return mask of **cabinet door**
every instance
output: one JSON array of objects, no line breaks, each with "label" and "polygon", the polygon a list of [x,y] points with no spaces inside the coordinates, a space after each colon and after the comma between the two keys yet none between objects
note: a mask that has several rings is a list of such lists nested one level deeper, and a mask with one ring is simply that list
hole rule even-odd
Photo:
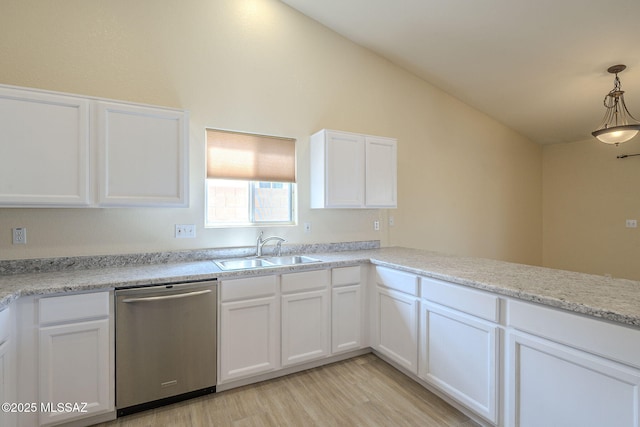
[{"label": "cabinet door", "polygon": [[345,351],[358,349],[362,347],[362,285],[354,285],[335,288],[332,291],[332,352],[335,353]]},{"label": "cabinet door", "polygon": [[[10,338],[0,344],[0,403],[17,403],[16,392],[16,386],[15,369],[13,365],[13,361],[15,350],[13,340]],[[0,411],[0,425],[10,427],[16,425],[16,414],[10,412]]]},{"label": "cabinet door", "polygon": [[[99,320],[39,328],[39,354],[40,402],[44,405],[53,405],[50,411],[40,411],[40,424],[56,423],[112,410],[113,406],[110,394],[109,331],[109,319]],[[79,409],[72,411],[61,409],[55,406],[60,403],[79,404]]]},{"label": "cabinet door", "polygon": [[397,208],[397,143],[395,139],[366,136],[366,172],[365,195],[365,203],[367,207],[374,208]]},{"label": "cabinet door", "polygon": [[0,206],[85,206],[90,204],[89,161],[89,100],[68,96],[50,94],[36,91],[0,87]]},{"label": "cabinet door", "polygon": [[325,177],[326,193],[326,207],[341,208],[356,208],[364,206],[364,182],[365,176],[364,137],[360,135],[328,131],[326,135],[326,173]]},{"label": "cabinet door", "polygon": [[[0,311],[0,403],[17,403],[17,392],[15,360],[16,351],[16,347],[14,335],[14,327],[13,308],[10,306]],[[10,412],[0,411],[0,426],[5,426],[10,427],[16,425],[16,414]]]},{"label": "cabinet door", "polygon": [[174,110],[104,102],[98,102],[98,134],[99,162],[98,203],[102,206],[188,206],[188,158],[187,117],[185,112]]},{"label": "cabinet door", "polygon": [[220,368],[219,383],[271,371],[279,368],[279,309],[276,297],[267,297],[240,301],[221,303],[220,332]]},{"label": "cabinet door", "polygon": [[496,325],[462,313],[427,303],[423,301],[421,305],[420,368],[419,376],[429,382],[490,421],[497,422],[497,366],[498,360],[497,333],[498,329]]},{"label": "cabinet door", "polygon": [[328,288],[323,290],[291,294],[282,296],[282,365],[286,366],[316,359],[329,355],[330,351],[330,296]]},{"label": "cabinet door", "polygon": [[507,368],[508,376],[506,398],[508,409],[506,424],[515,426],[528,427],[549,426],[578,427],[601,426],[638,427],[640,423],[640,371],[607,360],[587,353],[529,335],[517,333],[509,333],[507,343]]},{"label": "cabinet door", "polygon": [[413,373],[418,374],[417,362],[418,356],[418,301],[416,297],[377,286],[374,307],[375,334],[374,339],[376,350],[390,358]]}]

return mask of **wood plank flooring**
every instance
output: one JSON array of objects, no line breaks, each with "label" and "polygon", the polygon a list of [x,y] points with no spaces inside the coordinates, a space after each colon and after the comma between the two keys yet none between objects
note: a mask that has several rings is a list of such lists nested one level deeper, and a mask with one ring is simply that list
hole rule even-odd
[{"label": "wood plank flooring", "polygon": [[229,426],[237,427],[262,426],[424,426],[474,427],[479,425],[374,355],[367,354],[355,358],[268,381],[222,392],[120,418],[108,423],[99,424],[99,427],[144,427],[173,426],[214,427]]}]

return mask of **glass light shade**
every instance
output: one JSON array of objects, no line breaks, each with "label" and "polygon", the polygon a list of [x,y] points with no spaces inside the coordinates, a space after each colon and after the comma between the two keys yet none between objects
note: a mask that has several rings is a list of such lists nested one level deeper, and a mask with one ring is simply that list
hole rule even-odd
[{"label": "glass light shade", "polygon": [[618,126],[599,130],[592,133],[596,138],[602,142],[608,144],[617,144],[626,142],[633,138],[637,135],[640,130],[640,126],[636,125],[629,125],[625,126]]}]

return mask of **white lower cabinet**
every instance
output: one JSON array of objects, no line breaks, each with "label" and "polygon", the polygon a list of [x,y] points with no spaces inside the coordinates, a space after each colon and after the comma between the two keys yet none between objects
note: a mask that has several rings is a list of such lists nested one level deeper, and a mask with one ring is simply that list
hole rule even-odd
[{"label": "white lower cabinet", "polygon": [[331,350],[333,354],[362,348],[365,344],[364,333],[364,319],[365,307],[364,290],[361,281],[361,267],[357,266],[336,268],[332,269],[332,296],[331,307],[332,343]]},{"label": "white lower cabinet", "polygon": [[597,356],[530,335],[515,332],[508,335],[508,404],[509,412],[507,425],[525,427],[551,426],[576,427],[601,426],[638,427],[640,423],[640,371],[625,366]]},{"label": "white lower cabinet", "polygon": [[418,291],[418,280],[417,276],[383,267],[376,267],[376,281],[374,295],[373,318],[374,322],[373,335],[373,346],[377,350],[414,374],[418,374],[418,313],[419,301],[417,297]]},{"label": "white lower cabinet", "polygon": [[277,276],[265,276],[260,277],[221,281],[221,293],[220,316],[219,371],[218,382],[222,383],[272,371],[280,367],[279,357],[280,353],[280,312],[279,301],[277,297]]},{"label": "white lower cabinet", "polygon": [[245,384],[247,379],[309,362],[314,362],[338,354],[365,348],[367,341],[364,336],[364,318],[366,303],[363,297],[364,293],[360,265],[338,268],[237,279],[223,280],[220,285],[219,356],[218,384]]},{"label": "white lower cabinet", "polygon": [[498,423],[499,376],[499,299],[494,295],[432,278],[421,278],[421,311],[419,376],[426,381],[492,423]]},{"label": "white lower cabinet", "polygon": [[497,405],[498,391],[497,384],[498,362],[498,327],[494,324],[457,311],[423,301],[421,305],[421,330],[420,369],[419,376],[491,422],[497,422]]},{"label": "white lower cabinet", "polygon": [[[17,381],[15,365],[15,360],[16,352],[14,330],[14,317],[13,308],[10,306],[0,312],[0,403],[17,403]],[[16,425],[16,413],[9,411],[2,410],[0,413],[0,426],[12,427]]]},{"label": "white lower cabinet", "polygon": [[521,301],[509,300],[507,309],[508,325],[505,347],[505,380],[506,426],[536,426],[597,427],[601,426],[640,427],[640,329],[625,326]]},{"label": "white lower cabinet", "polygon": [[362,323],[361,319],[362,313],[361,303],[362,299],[362,289],[361,285],[351,285],[332,289],[332,353],[337,353],[361,348],[362,344]]},{"label": "white lower cabinet", "polygon": [[282,318],[282,367],[288,366],[317,359],[328,356],[331,351],[330,339],[331,329],[330,270],[318,270],[314,271],[288,274],[282,276],[281,290]]},{"label": "white lower cabinet", "polygon": [[39,425],[52,425],[86,418],[114,411],[114,370],[112,314],[112,293],[107,292],[92,293],[47,297],[36,300],[38,319],[38,379]]},{"label": "white lower cabinet", "polygon": [[41,424],[52,424],[71,420],[78,417],[105,412],[113,407],[110,390],[109,347],[109,319],[98,320],[39,328],[39,350],[40,420]]}]

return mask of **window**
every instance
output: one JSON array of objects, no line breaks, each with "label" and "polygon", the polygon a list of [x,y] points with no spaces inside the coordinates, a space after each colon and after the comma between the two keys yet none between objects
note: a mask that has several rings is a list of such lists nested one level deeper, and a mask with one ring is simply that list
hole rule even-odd
[{"label": "window", "polygon": [[207,149],[206,226],[252,225],[261,224],[294,224],[295,166],[295,139],[283,138],[207,129]]}]

